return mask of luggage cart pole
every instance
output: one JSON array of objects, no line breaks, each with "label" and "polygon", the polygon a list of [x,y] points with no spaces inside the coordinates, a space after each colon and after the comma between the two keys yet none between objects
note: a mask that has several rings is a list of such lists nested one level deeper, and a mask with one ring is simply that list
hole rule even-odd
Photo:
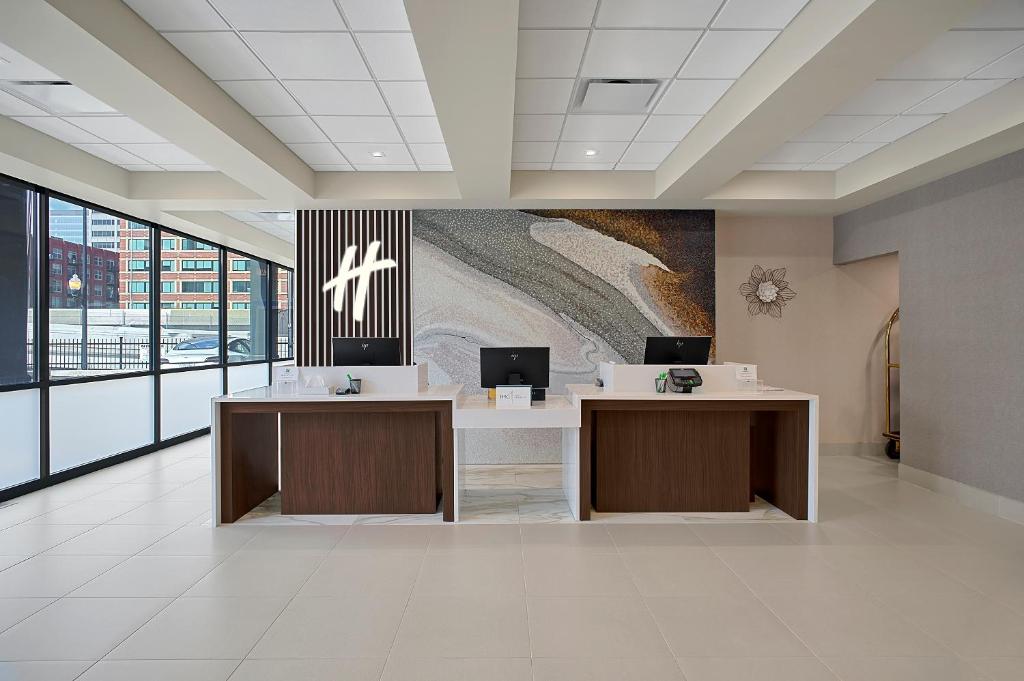
[{"label": "luggage cart pole", "polygon": [[886,326],[885,339],[885,428],[882,434],[887,440],[885,448],[886,455],[891,459],[900,459],[900,429],[893,429],[892,408],[892,380],[893,372],[900,373],[900,362],[892,362],[891,341],[892,326],[899,320],[899,309],[897,308],[890,317]]}]

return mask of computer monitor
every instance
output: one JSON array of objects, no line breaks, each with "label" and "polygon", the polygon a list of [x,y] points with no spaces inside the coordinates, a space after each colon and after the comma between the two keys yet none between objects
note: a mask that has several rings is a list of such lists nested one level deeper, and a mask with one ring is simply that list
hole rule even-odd
[{"label": "computer monitor", "polygon": [[647,337],[644,358],[644,364],[663,365],[667,364],[690,365],[704,365],[708,363],[712,339],[710,336],[674,337],[664,336],[666,337]]},{"label": "computer monitor", "polygon": [[531,400],[545,400],[545,390],[549,385],[549,356],[550,352],[548,347],[506,347],[502,348],[480,348],[481,388],[494,388],[499,385],[529,385],[533,387]]},{"label": "computer monitor", "polygon": [[401,355],[400,338],[379,338],[357,337],[348,338],[336,337],[332,339],[332,362],[334,366],[398,366],[402,364]]}]

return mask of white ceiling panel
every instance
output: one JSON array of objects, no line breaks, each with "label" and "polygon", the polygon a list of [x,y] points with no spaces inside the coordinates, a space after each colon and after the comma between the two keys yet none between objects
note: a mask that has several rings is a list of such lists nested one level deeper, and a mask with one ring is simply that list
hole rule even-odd
[{"label": "white ceiling panel", "polygon": [[635,141],[644,142],[677,142],[683,139],[696,124],[701,120],[702,116],[696,115],[654,115],[649,118],[637,136]]},{"label": "white ceiling panel", "polygon": [[[337,8],[332,0],[288,0],[284,3],[280,0],[211,0],[232,26],[238,30],[315,31],[347,30]],[[164,0],[158,0],[167,5],[175,4]]]},{"label": "white ceiling panel", "polygon": [[903,81],[877,80],[862,92],[835,109],[832,113],[839,115],[879,115],[888,114],[893,115],[901,113],[941,90],[953,84],[951,80],[931,81]]},{"label": "white ceiling panel", "polygon": [[574,170],[597,171],[602,171],[613,170],[616,164],[612,163],[583,163],[561,162],[557,162],[552,165],[552,170]]},{"label": "white ceiling panel", "polygon": [[350,28],[356,31],[409,31],[410,27],[403,0],[338,0]]},{"label": "white ceiling panel", "polygon": [[808,0],[727,0],[722,10],[716,18],[712,27],[718,29],[783,29],[801,10]]},{"label": "white ceiling panel", "polygon": [[891,116],[845,116],[827,115],[797,136],[791,141],[802,142],[848,142],[891,119]]},{"label": "white ceiling panel", "polygon": [[657,169],[660,164],[656,163],[618,163],[615,167],[616,170],[627,171],[652,171]]},{"label": "white ceiling panel", "polygon": [[729,88],[735,82],[731,80],[677,80],[671,84],[655,109],[655,114],[677,114],[700,115],[706,114]]},{"label": "white ceiling panel", "polygon": [[[664,78],[674,76],[700,35],[700,31],[624,30],[598,30],[593,32],[583,65],[582,75],[589,77],[608,78]],[[562,74],[540,74],[545,75],[566,75]]]},{"label": "white ceiling panel", "polygon": [[646,115],[571,115],[567,117],[562,137],[564,141],[632,141],[645,119]]},{"label": "white ceiling panel", "polygon": [[517,77],[522,78],[551,78],[568,77],[573,78],[577,75],[588,36],[588,30],[523,30],[518,32]]},{"label": "white ceiling panel", "polygon": [[802,163],[768,163],[760,162],[752,165],[751,170],[758,171],[797,171],[802,170],[806,165]]},{"label": "white ceiling panel", "polygon": [[731,79],[739,78],[757,59],[778,34],[774,31],[712,31],[705,34],[679,74],[679,78],[698,78]]},{"label": "white ceiling panel", "polygon": [[282,116],[280,117],[262,117],[258,119],[266,127],[279,139],[285,143],[308,143],[327,142],[328,138],[308,116]]},{"label": "white ceiling panel", "polygon": [[47,116],[46,112],[4,91],[0,91],[0,114],[11,116],[19,115],[28,116]]},{"label": "white ceiling panel", "polygon": [[513,142],[512,155],[512,163],[550,163],[554,156],[556,146],[555,142],[518,142]]},{"label": "white ceiling panel", "polygon": [[1024,3],[1019,0],[988,0],[981,10],[962,24],[963,28],[1002,29],[1011,28],[1024,28]]},{"label": "white ceiling panel", "polygon": [[453,169],[449,162],[449,164],[420,164],[419,169],[425,172],[452,172]]},{"label": "white ceiling panel", "polygon": [[433,165],[437,166],[450,165],[450,160],[444,144],[410,144],[409,148],[417,164],[421,166],[428,165]]},{"label": "white ceiling panel", "polygon": [[957,79],[962,78],[1010,52],[1024,44],[1024,31],[948,31],[931,43],[928,47],[905,60],[888,74],[886,78],[903,79]]},{"label": "white ceiling panel", "polygon": [[514,115],[513,139],[520,141],[556,141],[560,138],[563,122],[565,117],[561,115],[545,114],[547,115]]},{"label": "white ceiling panel", "polygon": [[424,80],[425,77],[412,33],[362,33],[357,35],[357,39],[377,80]]},{"label": "white ceiling panel", "polygon": [[314,171],[321,172],[341,172],[352,171],[353,167],[348,164],[309,164]]},{"label": "white ceiling panel", "polygon": [[[629,142],[615,141],[592,141],[590,142],[563,142],[559,144],[554,160],[560,163],[616,163],[626,148]],[[596,151],[596,155],[590,156],[586,155],[588,151]]]},{"label": "white ceiling panel", "polygon": [[824,156],[817,160],[818,164],[839,163],[845,164],[856,160],[884,146],[885,143],[852,142],[845,145],[835,151]]},{"label": "white ceiling panel", "polygon": [[303,114],[303,110],[295,100],[279,82],[270,80],[252,80],[248,81],[228,81],[217,83],[222,88],[244,108],[255,116],[298,115]]},{"label": "white ceiling panel", "polygon": [[145,160],[114,145],[110,144],[74,144],[73,146],[114,164],[125,164],[146,165]]},{"label": "white ceiling panel", "polygon": [[515,104],[515,113],[527,114],[563,113],[567,110],[575,81],[571,79],[520,79],[516,81]]},{"label": "white ceiling panel", "polygon": [[168,143],[161,144],[120,144],[121,148],[147,161],[158,165],[177,164],[202,165],[203,161],[175,145]]},{"label": "white ceiling panel", "polygon": [[131,172],[158,172],[163,171],[163,168],[150,164],[120,164],[120,167]]},{"label": "white ceiling panel", "polygon": [[305,33],[249,32],[242,34],[260,57],[277,77],[283,80],[321,79],[328,80],[369,80],[370,75],[350,33]]},{"label": "white ceiling panel", "polygon": [[891,119],[887,122],[856,138],[860,142],[877,142],[890,143],[940,118],[938,115],[928,116],[918,115],[916,116],[900,116]]},{"label": "white ceiling panel", "polygon": [[309,143],[307,144],[288,144],[287,146],[300,158],[308,164],[345,164],[346,160],[334,145],[329,143]]},{"label": "white ceiling panel", "polygon": [[412,143],[444,143],[443,134],[437,118],[423,116],[419,117],[398,117],[398,124],[407,142]]},{"label": "white ceiling panel", "polygon": [[[404,144],[377,144],[355,143],[339,143],[338,146],[348,159],[357,166],[364,165],[372,166],[379,165],[394,165],[413,164],[414,162],[408,150]],[[372,154],[383,152],[383,156],[377,157]]]},{"label": "white ceiling panel", "polygon": [[811,163],[843,146],[841,143],[793,142],[788,142],[761,158],[761,163]]},{"label": "white ceiling panel", "polygon": [[983,68],[971,74],[970,78],[992,78],[996,79],[1009,78],[1013,79],[1024,77],[1024,46],[1016,50]]},{"label": "white ceiling panel", "polygon": [[238,80],[271,78],[270,74],[251,51],[234,32],[182,32],[164,34],[165,38],[213,80]]},{"label": "white ceiling panel", "polygon": [[228,26],[206,0],[177,0],[170,2],[166,0],[124,0],[126,4],[155,29],[159,31],[180,31],[225,30]]},{"label": "white ceiling panel", "polygon": [[912,114],[944,114],[955,110],[993,91],[1009,82],[1009,80],[962,80],[912,108],[906,112]]},{"label": "white ceiling panel", "polygon": [[174,172],[216,172],[215,168],[207,164],[164,164],[160,167],[167,171]]},{"label": "white ceiling panel", "polygon": [[312,115],[388,115],[388,110],[375,84],[369,81],[288,81],[284,83],[306,111]]},{"label": "white ceiling panel", "polygon": [[622,156],[621,161],[627,163],[636,163],[643,164],[647,163],[660,164],[677,146],[678,142],[633,142]]},{"label": "white ceiling panel", "polygon": [[380,86],[389,105],[392,113],[396,116],[432,116],[436,115],[427,82],[381,82]]},{"label": "white ceiling panel", "polygon": [[844,163],[811,163],[813,164],[808,164],[802,167],[801,170],[808,171],[833,171],[837,170],[845,165]]},{"label": "white ceiling panel", "polygon": [[317,116],[313,119],[327,134],[331,141],[338,142],[396,143],[401,143],[402,139],[397,127],[390,116]]},{"label": "white ceiling panel", "polygon": [[550,162],[536,163],[532,163],[512,162],[512,169],[514,170],[523,171],[538,170],[544,171],[549,170],[551,165]]},{"label": "white ceiling panel", "polygon": [[76,86],[68,84],[53,84],[46,82],[9,82],[4,85],[7,90],[40,107],[52,114],[69,114],[73,115],[88,114],[113,114],[117,113],[113,108]]},{"label": "white ceiling panel", "polygon": [[597,0],[520,0],[520,9],[519,28],[588,28],[591,24],[594,16]]},{"label": "white ceiling panel", "polygon": [[68,116],[63,119],[78,127],[88,131],[108,142],[117,144],[124,143],[166,143],[166,140],[142,125],[127,116]]},{"label": "white ceiling panel", "polygon": [[104,140],[57,117],[12,117],[17,121],[64,142],[72,144],[80,144],[93,143],[102,144]]},{"label": "white ceiling panel", "polygon": [[603,0],[595,25],[600,28],[680,28],[705,29],[723,0]]},{"label": "white ceiling panel", "polygon": [[356,164],[355,169],[362,172],[415,172],[420,169],[414,164],[382,164],[378,165],[368,164]]}]

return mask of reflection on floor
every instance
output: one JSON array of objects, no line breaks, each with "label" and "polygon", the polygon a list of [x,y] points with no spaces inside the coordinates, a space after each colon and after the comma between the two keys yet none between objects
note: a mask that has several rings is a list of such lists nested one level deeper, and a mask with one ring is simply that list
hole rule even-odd
[{"label": "reflection on floor", "polygon": [[[460,523],[474,524],[560,523],[575,522],[561,488],[561,465],[468,465],[462,467],[461,510]],[[429,515],[281,515],[280,495],[275,495],[237,522],[247,524],[296,525],[341,525],[364,524],[425,525],[444,523],[440,513]],[[710,513],[593,513],[591,522],[644,524],[659,523],[685,523],[783,521],[798,522],[762,499],[757,498],[748,512]]]}]

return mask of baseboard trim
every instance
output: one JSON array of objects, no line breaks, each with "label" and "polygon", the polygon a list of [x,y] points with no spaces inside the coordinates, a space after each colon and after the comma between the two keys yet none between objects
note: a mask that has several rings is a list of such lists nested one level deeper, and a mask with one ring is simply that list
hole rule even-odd
[{"label": "baseboard trim", "polygon": [[963,505],[1017,523],[1024,524],[1024,502],[1006,497],[957,481],[909,466],[901,462],[898,467],[898,475],[901,480],[953,498]]}]

